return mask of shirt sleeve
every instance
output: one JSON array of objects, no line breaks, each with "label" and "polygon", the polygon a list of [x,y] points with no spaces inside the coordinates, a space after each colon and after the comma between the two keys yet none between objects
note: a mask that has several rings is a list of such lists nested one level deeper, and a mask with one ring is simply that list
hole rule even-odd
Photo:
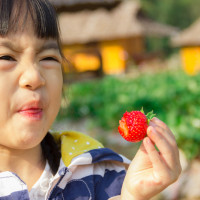
[{"label": "shirt sleeve", "polygon": [[[110,162],[104,162],[100,164],[100,168],[104,168],[104,174],[100,177],[98,177],[98,179],[95,184],[95,200],[107,200],[113,197],[117,196],[121,194],[121,190],[124,179],[126,174],[126,170],[123,164],[116,163]],[[116,199],[117,200],[120,198]]]}]

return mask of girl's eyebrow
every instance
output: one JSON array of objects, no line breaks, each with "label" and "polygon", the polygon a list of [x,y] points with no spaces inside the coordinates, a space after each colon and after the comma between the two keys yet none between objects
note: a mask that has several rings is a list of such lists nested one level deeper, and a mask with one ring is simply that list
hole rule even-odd
[{"label": "girl's eyebrow", "polygon": [[[47,42],[36,50],[36,51],[40,53],[40,52],[51,49],[58,51],[60,50],[58,43],[55,41],[49,41]],[[0,41],[0,46],[6,47],[16,52],[20,52],[21,51],[20,47],[19,47],[8,40],[9,41],[5,40],[7,41]]]},{"label": "girl's eyebrow", "polygon": [[14,46],[9,40],[7,41],[0,41],[0,46],[7,47],[7,48],[12,50],[18,52],[17,48],[15,48],[15,44]]},{"label": "girl's eyebrow", "polygon": [[46,42],[42,47],[40,47],[38,51],[41,52],[46,50],[53,49],[59,51],[60,48],[59,47],[57,42],[51,41],[50,42]]}]

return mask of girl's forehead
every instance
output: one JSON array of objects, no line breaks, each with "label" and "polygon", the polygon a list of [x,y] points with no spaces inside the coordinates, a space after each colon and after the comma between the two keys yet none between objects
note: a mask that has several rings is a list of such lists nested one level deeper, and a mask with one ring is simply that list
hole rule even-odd
[{"label": "girl's forehead", "polygon": [[24,31],[22,32],[12,33],[12,32],[7,35],[3,37],[0,37],[0,48],[3,47],[5,47],[12,50],[21,52],[22,51],[27,48],[33,48],[38,52],[39,52],[51,49],[58,51],[59,51],[60,48],[58,43],[57,40],[53,39],[45,38],[38,38],[35,33],[29,34],[28,32]]},{"label": "girl's forehead", "polygon": [[18,23],[13,25],[12,23],[8,25],[10,26],[9,27],[6,34],[2,37],[13,39],[11,38],[14,38],[14,36],[18,36],[28,34],[31,36],[35,37],[36,35],[36,30],[35,26],[36,26],[33,20],[30,15],[27,15],[26,19],[24,19],[24,17],[19,18],[18,22],[16,22]]}]

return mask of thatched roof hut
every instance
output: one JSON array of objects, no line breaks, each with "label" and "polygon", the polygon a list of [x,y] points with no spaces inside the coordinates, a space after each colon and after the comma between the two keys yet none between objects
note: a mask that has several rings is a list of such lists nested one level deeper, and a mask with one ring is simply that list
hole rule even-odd
[{"label": "thatched roof hut", "polygon": [[190,26],[178,34],[174,37],[171,38],[171,42],[172,46],[176,47],[180,47],[180,55],[182,63],[183,68],[186,73],[190,75],[195,75],[200,72],[200,18],[197,20]]},{"label": "thatched roof hut", "polygon": [[79,12],[64,12],[59,15],[59,19],[61,30],[62,41],[64,44],[85,43],[97,41],[124,38],[150,35],[163,36],[171,36],[177,33],[177,29],[173,27],[158,23],[147,18],[141,15],[141,9],[139,1],[122,1],[120,4],[111,10],[100,8],[94,11],[88,10],[83,10]]},{"label": "thatched roof hut", "polygon": [[174,47],[195,46],[200,46],[200,19],[196,20],[191,26],[184,30],[179,34],[174,37],[172,37],[172,44]]}]

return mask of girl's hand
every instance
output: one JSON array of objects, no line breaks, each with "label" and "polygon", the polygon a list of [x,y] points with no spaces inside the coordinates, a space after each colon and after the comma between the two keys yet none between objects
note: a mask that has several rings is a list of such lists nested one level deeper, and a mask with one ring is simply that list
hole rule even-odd
[{"label": "girl's hand", "polygon": [[[154,196],[159,193],[169,185],[177,180],[181,172],[181,167],[179,159],[179,153],[175,139],[174,135],[172,133],[165,123],[154,117],[150,122],[147,132],[147,136],[144,140],[131,164],[130,165],[122,187],[121,200],[148,200]],[[156,145],[159,151],[156,150],[155,145]]]}]

